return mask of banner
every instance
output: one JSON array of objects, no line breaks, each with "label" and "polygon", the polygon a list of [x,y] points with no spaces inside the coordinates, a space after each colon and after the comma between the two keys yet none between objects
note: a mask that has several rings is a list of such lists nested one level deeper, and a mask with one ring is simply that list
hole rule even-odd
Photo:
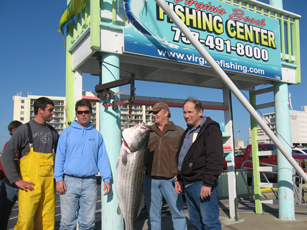
[{"label": "banner", "polygon": [[[191,31],[198,40],[207,50],[224,70],[228,70],[242,73],[249,74],[281,80],[281,60],[279,22],[275,19],[240,8],[236,6],[215,0],[205,0],[201,1],[185,0],[172,0],[167,3]],[[125,45],[124,52],[183,62],[200,65],[209,66],[208,64],[179,29],[157,4],[154,0],[125,0],[125,9],[129,22],[124,30]]]}]

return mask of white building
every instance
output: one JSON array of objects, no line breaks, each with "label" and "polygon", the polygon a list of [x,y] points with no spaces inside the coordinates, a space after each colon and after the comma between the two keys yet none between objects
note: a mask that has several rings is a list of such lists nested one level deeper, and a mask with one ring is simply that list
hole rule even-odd
[{"label": "white building", "polygon": [[[13,120],[18,120],[25,124],[35,117],[34,109],[33,104],[36,99],[43,96],[37,95],[27,95],[27,97],[23,97],[19,94],[13,97],[14,105]],[[55,106],[53,120],[49,123],[60,133],[66,126],[66,122],[70,123],[66,115],[66,101],[65,97],[45,96],[54,101]],[[152,106],[144,105],[132,105],[131,117],[131,121],[129,123],[129,127],[133,126],[142,122],[143,122],[147,125],[153,124],[153,119],[149,112]],[[83,92],[83,98],[87,99],[91,101],[93,114],[92,113],[91,121],[94,127],[98,130],[100,129],[99,122],[99,104],[99,100],[94,93],[90,92]],[[121,112],[121,128],[125,128],[124,127],[127,123],[129,111],[128,105],[124,104],[119,105]]]},{"label": "white building", "polygon": [[[29,95],[26,97],[22,97],[22,96],[18,94],[19,95],[13,96],[14,105],[13,120],[18,120],[23,123],[27,123],[35,117],[34,108],[33,104],[36,99],[43,96],[35,95]],[[47,96],[49,98],[54,102],[54,113],[53,120],[49,123],[60,133],[65,127],[66,120],[65,105],[65,97],[61,97]]]},{"label": "white building", "polygon": [[[126,128],[127,121],[130,127],[143,122],[146,125],[152,125],[154,122],[151,114],[149,114],[149,110],[151,110],[153,106],[149,105],[143,105],[133,104],[131,110],[131,114],[130,121],[128,121],[129,119],[129,106],[126,104],[120,104],[119,106],[121,113],[121,129]],[[96,97],[96,93],[90,92],[83,92],[83,98],[87,99],[92,102],[96,102],[97,113],[96,116],[99,117],[99,98]],[[128,99],[128,95],[123,95],[122,94],[121,99]],[[97,119],[97,128],[99,131],[99,119]]]},{"label": "white building", "polygon": [[[152,109],[152,106],[144,105],[134,105],[132,106],[131,115],[131,122],[128,123],[130,128],[131,127],[144,121],[145,125],[152,125],[154,122],[152,115],[149,114],[149,110]],[[122,128],[127,124],[128,120],[129,110],[128,105],[125,104],[120,106],[121,108],[121,126]]]},{"label": "white building", "polygon": [[[290,114],[291,138],[292,146],[305,145],[307,145],[307,106],[303,106],[303,111],[291,110],[289,110]],[[263,118],[267,123],[269,127],[275,134],[276,136],[275,117],[275,113],[268,113],[263,115]],[[263,130],[262,128],[258,128],[257,131],[258,134],[257,139],[259,143],[273,143]],[[249,139],[251,143],[251,133],[249,129]]]}]

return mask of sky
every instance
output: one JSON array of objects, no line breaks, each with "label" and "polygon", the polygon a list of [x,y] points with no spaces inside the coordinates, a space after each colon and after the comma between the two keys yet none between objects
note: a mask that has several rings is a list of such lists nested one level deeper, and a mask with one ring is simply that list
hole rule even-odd
[{"label": "sky", "polygon": [[[35,95],[52,96],[65,96],[65,53],[62,35],[58,31],[60,17],[67,4],[67,0],[54,0],[50,1],[32,0],[30,1],[18,0],[11,1],[7,0],[0,0],[0,18],[1,24],[0,41],[0,68],[1,72],[0,99],[2,110],[0,117],[0,150],[2,150],[5,143],[10,137],[7,127],[13,118],[13,96],[19,93],[25,97],[29,94]],[[158,97],[185,99],[189,97],[194,97],[200,100],[222,102],[222,91],[218,90],[196,87],[157,83],[136,81],[136,95]],[[301,74],[302,78],[302,83],[298,85],[292,85],[288,87],[291,94],[293,110],[302,110],[302,106],[307,105],[307,75],[307,58],[304,54],[307,49],[307,45],[305,41],[307,36],[307,18],[306,16],[307,0],[283,0],[283,8],[288,11],[301,15],[300,26],[301,56],[302,70]],[[233,95],[232,98],[233,103],[234,129],[235,138],[248,142],[248,129],[250,126],[250,117],[247,111],[238,101]],[[83,80],[83,90],[88,91],[94,91],[95,87],[99,81],[98,76],[84,75]],[[171,108],[172,115],[171,120],[184,128],[186,127],[181,108]],[[224,116],[222,111],[215,111],[205,110],[204,115],[209,116],[219,122],[224,122]],[[264,96],[257,96],[257,103],[274,101],[273,92]],[[275,112],[273,108],[260,110],[262,114],[271,112]],[[262,0],[260,1],[269,4],[269,0]],[[247,97],[249,92],[242,91]]]}]

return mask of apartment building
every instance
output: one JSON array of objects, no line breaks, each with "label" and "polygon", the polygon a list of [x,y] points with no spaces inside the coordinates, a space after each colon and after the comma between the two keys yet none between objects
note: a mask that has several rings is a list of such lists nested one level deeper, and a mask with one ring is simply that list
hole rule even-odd
[{"label": "apartment building", "polygon": [[149,114],[149,110],[153,109],[152,108],[152,106],[144,105],[132,105],[131,112],[131,120],[128,124],[129,108],[127,104],[122,104],[124,105],[120,105],[121,113],[121,128],[126,127],[127,124],[131,127],[135,125],[143,122],[146,125],[152,125],[154,122],[152,115]]},{"label": "apartment building", "polygon": [[[307,106],[303,106],[303,110],[301,111],[294,110],[290,110],[290,117],[291,137],[292,146],[296,146],[307,145]],[[266,121],[269,127],[274,133],[276,136],[276,129],[275,114],[274,112],[272,113],[268,113],[263,115],[264,122],[265,121]],[[262,128],[258,128],[257,131],[257,137],[258,143],[272,143],[272,142],[265,132],[264,132]],[[251,133],[249,129],[249,139],[251,143]]]},{"label": "apartment building", "polygon": [[[152,125],[154,122],[152,115],[149,114],[149,112],[152,108],[152,106],[146,105],[139,105],[133,104],[131,108],[131,115],[129,118],[129,108],[128,104],[121,104],[117,106],[119,106],[121,117],[121,129],[134,126],[134,125],[139,124],[143,122],[147,125]],[[83,98],[87,99],[93,103],[96,103],[97,112],[95,117],[99,118],[99,98],[97,98],[96,93],[87,91],[83,91]],[[129,98],[128,95],[123,95],[122,94],[121,99],[127,100]],[[97,130],[99,130],[99,119],[96,120],[97,124]]]},{"label": "apartment building", "polygon": [[[18,120],[23,123],[27,123],[35,117],[34,108],[34,101],[38,98],[43,96],[38,95],[34,95],[28,94],[27,97],[23,97],[22,98],[21,93],[14,96],[13,97],[14,105],[13,120]],[[65,97],[47,96],[49,98],[54,102],[54,113],[53,120],[49,123],[60,133],[65,127],[66,120],[65,103]]]},{"label": "apartment building", "polygon": [[[43,97],[40,95],[33,95],[29,94],[25,97],[21,97],[21,93],[13,96],[14,106],[13,119],[21,121],[22,123],[26,123],[35,117],[34,109],[33,105],[35,100],[40,97]],[[66,115],[66,101],[65,97],[45,96],[54,101],[55,105],[53,120],[49,123],[60,133],[66,126],[66,122],[70,123],[71,122]],[[143,122],[147,125],[150,125],[154,123],[153,119],[151,115],[149,115],[149,110],[153,107],[146,105],[132,105],[131,115],[131,119],[129,123],[129,127],[131,127],[142,122]],[[94,92],[83,92],[83,98],[87,99],[91,102],[93,111],[91,118],[91,121],[95,129],[100,130],[99,119],[100,107],[99,100]],[[119,105],[121,113],[121,129],[125,128],[128,121],[129,110],[128,105],[124,104]]]}]

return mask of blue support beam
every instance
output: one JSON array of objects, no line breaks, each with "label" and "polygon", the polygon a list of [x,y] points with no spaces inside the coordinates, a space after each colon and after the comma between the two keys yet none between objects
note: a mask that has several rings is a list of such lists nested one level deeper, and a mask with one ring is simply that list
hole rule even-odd
[{"label": "blue support beam", "polygon": [[[110,107],[104,107],[102,99],[100,102],[100,129],[104,139],[111,166],[113,179],[111,186],[113,187],[109,195],[103,196],[104,191],[101,188],[101,198],[102,205],[101,218],[101,228],[106,230],[113,229],[124,230],[124,225],[122,216],[117,214],[117,209],[119,201],[116,191],[116,184],[117,170],[115,169],[117,161],[119,156],[121,145],[121,128],[120,109],[114,110]],[[101,82],[102,84],[114,81],[120,79],[119,72],[119,62],[120,64],[119,56],[114,54],[102,54],[102,64],[101,68],[102,72],[102,77]],[[115,93],[119,92],[119,86],[114,88],[110,89]],[[113,100],[107,99],[106,104],[112,104]],[[119,96],[117,95],[114,100],[120,100]],[[103,188],[103,183],[101,187]]]},{"label": "blue support beam", "polygon": [[[279,205],[279,220],[295,220],[294,200],[293,183],[292,174],[293,176],[293,169],[290,163],[284,156],[278,148],[277,152],[278,176],[279,191],[278,195]],[[288,83],[278,83],[280,82],[274,84],[275,106],[276,130],[278,138],[288,152],[291,152],[291,144],[292,146],[291,138],[290,115],[288,103]],[[270,5],[283,10],[283,5],[282,0],[270,0]]]}]

